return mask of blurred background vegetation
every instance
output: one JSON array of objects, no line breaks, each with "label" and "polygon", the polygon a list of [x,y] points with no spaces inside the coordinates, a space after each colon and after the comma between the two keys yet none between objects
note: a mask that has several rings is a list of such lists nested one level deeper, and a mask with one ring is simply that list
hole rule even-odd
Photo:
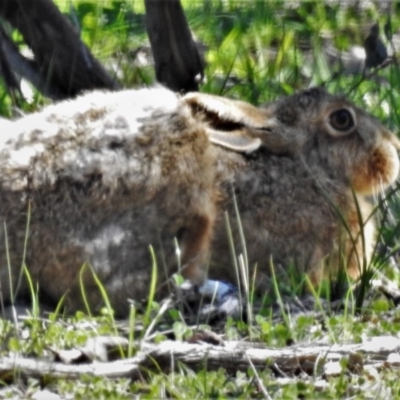
[{"label": "blurred background vegetation", "polygon": [[[296,1],[244,0],[182,0],[187,20],[206,62],[205,78],[201,87],[202,91],[236,97],[256,103],[266,102],[284,94],[289,94],[301,88],[324,84],[329,91],[345,94],[393,127],[398,126],[399,118],[398,106],[399,100],[399,68],[395,62],[373,74],[370,79],[363,78],[363,65],[365,54],[363,45],[372,25],[376,23],[380,24],[380,37],[390,54],[400,39],[398,34],[400,27],[400,4],[380,1],[344,1],[336,0]],[[94,55],[126,88],[152,83],[155,79],[150,47],[146,32],[143,0],[91,0],[54,0],[58,7],[66,14]],[[7,100],[3,94],[0,111],[7,115]],[[36,94],[32,97],[37,101],[41,98]]]},{"label": "blurred background vegetation", "polygon": [[[380,36],[388,51],[392,51],[389,37],[396,46],[400,24],[400,3],[387,4],[380,1],[281,1],[259,0],[255,1],[221,0],[183,0],[182,4],[189,24],[206,61],[205,80],[201,88],[202,91],[237,97],[256,103],[260,103],[271,100],[282,94],[289,94],[301,88],[324,84],[329,91],[347,94],[359,104],[364,105],[374,111],[378,117],[388,119],[394,125],[398,125],[398,106],[388,111],[391,105],[398,104],[398,91],[391,89],[399,87],[399,66],[394,63],[378,72],[370,79],[362,79],[363,45],[372,25],[378,21],[380,28]],[[79,30],[84,41],[100,61],[127,87],[153,83],[155,78],[145,26],[143,0],[111,1],[55,0],[57,4]]]}]

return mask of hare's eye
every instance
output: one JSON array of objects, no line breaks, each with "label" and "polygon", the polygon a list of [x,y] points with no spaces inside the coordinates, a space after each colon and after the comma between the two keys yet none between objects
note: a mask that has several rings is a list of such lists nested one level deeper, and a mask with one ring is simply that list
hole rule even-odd
[{"label": "hare's eye", "polygon": [[351,112],[347,109],[343,108],[335,111],[330,114],[329,119],[329,123],[331,127],[340,132],[345,133],[350,133],[350,132],[355,125],[354,118]]}]

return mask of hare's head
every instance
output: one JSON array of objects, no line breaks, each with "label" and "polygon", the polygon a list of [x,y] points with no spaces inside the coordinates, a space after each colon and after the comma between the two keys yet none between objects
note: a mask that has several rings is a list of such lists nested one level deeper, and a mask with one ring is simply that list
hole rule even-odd
[{"label": "hare's head", "polygon": [[301,92],[297,94],[280,100],[270,105],[266,109],[276,115],[275,128],[282,131],[282,136],[288,135],[296,137],[299,144],[297,151],[303,154],[309,164],[315,163],[329,170],[333,176],[346,180],[357,193],[368,195],[385,188],[394,182],[399,172],[399,160],[397,152],[400,148],[400,141],[390,132],[371,116],[342,97],[331,95],[321,89],[316,88]]},{"label": "hare's head", "polygon": [[330,175],[345,182],[360,194],[369,195],[385,188],[396,180],[399,172],[399,160],[397,152],[400,148],[400,141],[374,118],[342,97],[331,95],[319,88],[313,88],[281,99],[266,105],[261,108],[257,108],[245,103],[203,94],[189,94],[184,98],[195,114],[201,118],[206,125],[210,141],[235,151],[250,153],[262,148],[273,154],[284,154],[288,156],[299,156],[314,169],[318,167],[323,168]]}]

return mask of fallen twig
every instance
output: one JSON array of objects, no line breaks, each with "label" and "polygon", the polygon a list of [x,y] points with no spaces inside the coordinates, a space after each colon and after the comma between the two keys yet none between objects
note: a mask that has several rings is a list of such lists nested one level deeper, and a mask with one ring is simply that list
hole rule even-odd
[{"label": "fallen twig", "polygon": [[[270,349],[261,344],[236,341],[225,342],[222,346],[203,343],[196,344],[177,341],[165,341],[158,344],[148,343],[142,343],[140,351],[134,357],[110,362],[98,362],[76,365],[69,365],[59,362],[29,359],[18,356],[9,356],[0,358],[0,379],[15,373],[35,378],[53,378],[78,379],[83,375],[88,375],[112,379],[125,378],[137,379],[148,371],[155,370],[169,372],[171,365],[178,365],[177,360],[195,370],[205,368],[209,369],[224,368],[229,371],[246,371],[251,364],[258,370],[268,368],[277,369],[290,376],[301,371],[311,375],[317,370],[322,371],[326,374],[330,372],[333,363],[337,363],[343,358],[347,358],[350,364],[356,361],[358,368],[352,367],[352,371],[361,371],[366,367],[392,366],[400,367],[400,358],[394,356],[400,349],[400,338],[387,336],[371,338],[363,343],[356,344],[313,345],[289,347],[282,349]],[[324,369],[329,364],[329,368]]]}]

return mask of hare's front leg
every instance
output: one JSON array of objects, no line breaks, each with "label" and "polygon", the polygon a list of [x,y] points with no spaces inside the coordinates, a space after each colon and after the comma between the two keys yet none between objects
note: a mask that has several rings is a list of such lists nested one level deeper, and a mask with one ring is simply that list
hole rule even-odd
[{"label": "hare's front leg", "polygon": [[[346,236],[345,250],[346,252],[345,266],[348,274],[352,279],[358,279],[364,270],[369,267],[371,261],[374,245],[376,241],[376,234],[374,214],[373,208],[369,201],[359,195],[355,201],[353,195],[352,198],[353,207],[349,207],[348,215],[347,217],[349,232]],[[357,201],[357,206],[354,202]]]},{"label": "hare's front leg", "polygon": [[208,215],[199,215],[192,218],[187,228],[183,229],[181,234],[182,252],[182,261],[183,263],[182,274],[184,278],[189,280],[196,285],[201,285],[204,281],[206,277],[206,265],[209,252],[209,248],[212,235],[213,225],[213,218]]}]

